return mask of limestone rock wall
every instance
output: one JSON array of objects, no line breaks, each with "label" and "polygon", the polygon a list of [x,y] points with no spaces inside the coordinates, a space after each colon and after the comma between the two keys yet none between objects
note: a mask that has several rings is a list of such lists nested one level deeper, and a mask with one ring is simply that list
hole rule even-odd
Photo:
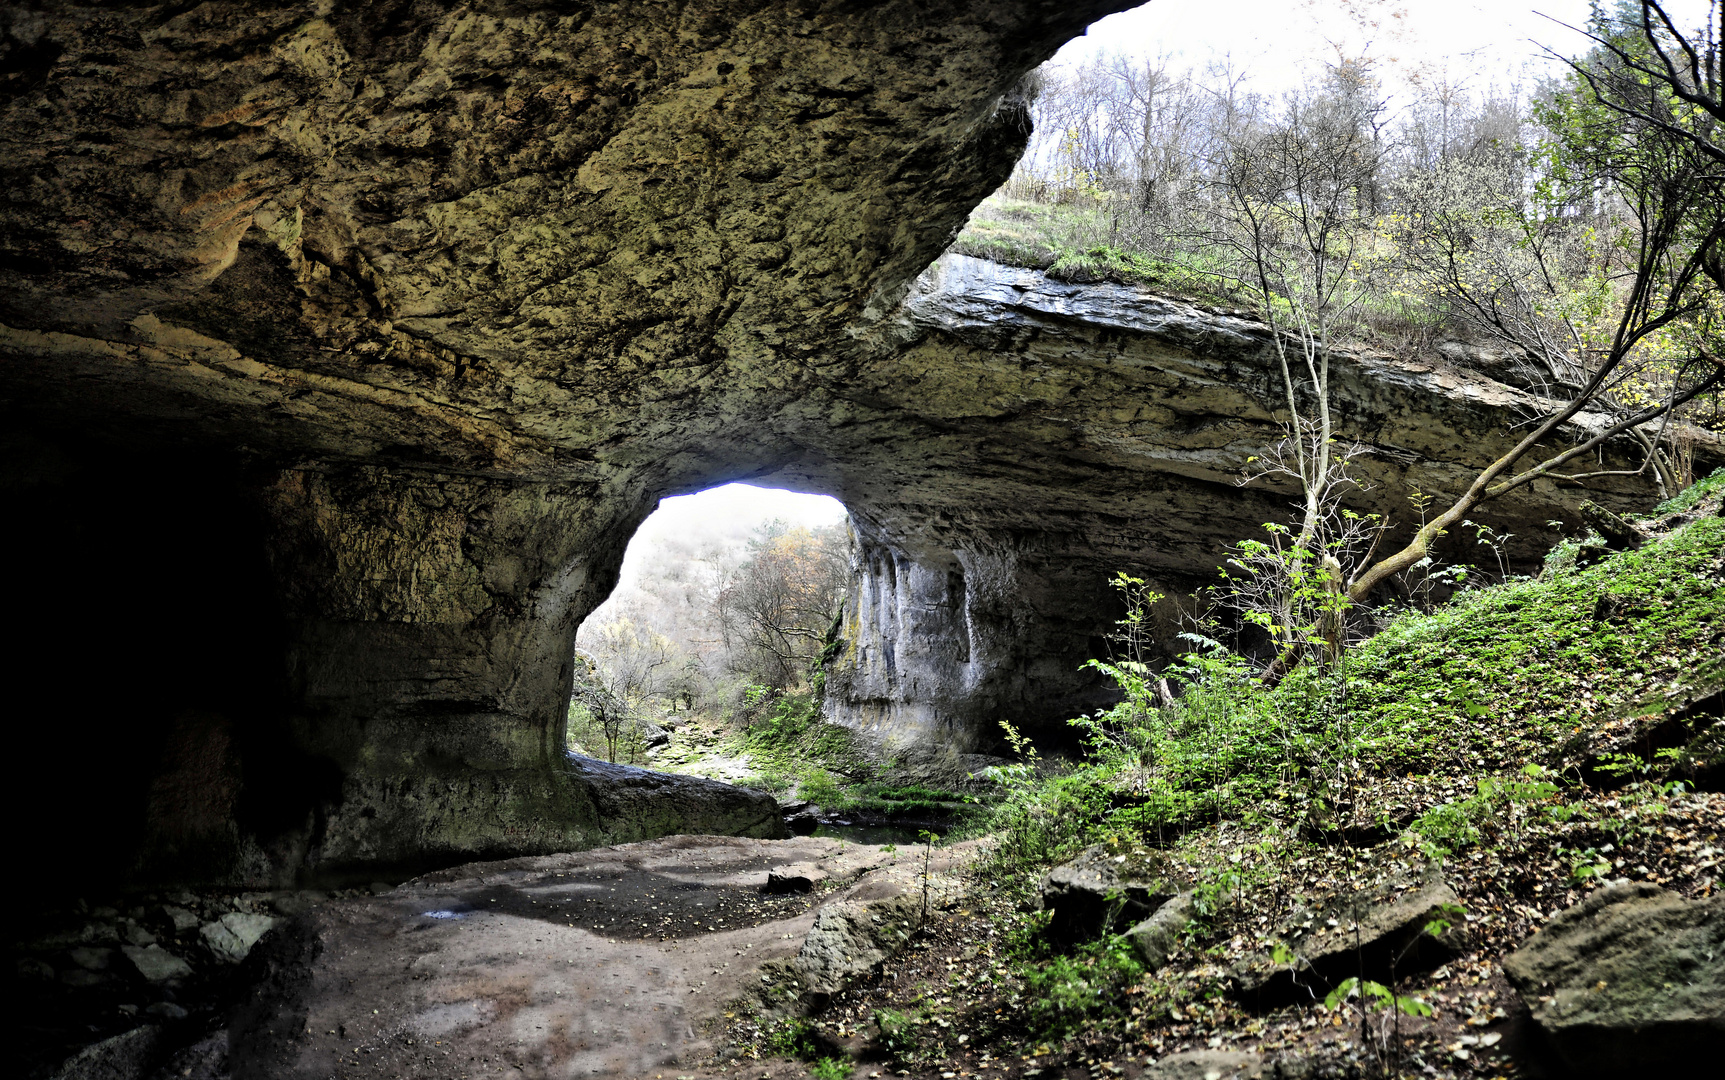
[{"label": "limestone rock wall", "polygon": [[[26,776],[9,791],[43,853],[100,841],[92,872],[252,884],[575,846],[675,825],[657,812],[622,822],[651,796],[602,798],[560,758],[572,630],[613,585],[626,539],[659,498],[747,478],[836,495],[854,511],[863,543],[854,647],[834,677],[834,709],[896,738],[977,744],[1001,717],[1052,730],[1099,691],[1075,672],[1111,616],[1103,580],[1116,569],[1144,568],[1168,580],[1210,572],[1217,547],[1285,514],[1289,493],[1235,488],[1239,465],[1274,433],[1262,325],[1112,287],[1078,289],[956,258],[921,278],[976,204],[1005,179],[1028,134],[1018,80],[1087,23],[1130,0],[661,0],[647,3],[400,0],[81,5],[54,1],[0,9],[0,475],[21,523],[4,536],[29,642],[8,658]],[[1372,508],[1396,508],[1410,485],[1449,492],[1504,438],[1528,395],[1448,366],[1355,355],[1339,359],[1350,429],[1374,444]],[[1531,552],[1549,519],[1575,520],[1569,493],[1536,487],[1500,509]],[[1647,485],[1623,480],[1591,494],[1614,509],[1648,500]],[[765,827],[740,806],[733,827]]]},{"label": "limestone rock wall", "polygon": [[827,671],[825,708],[830,718],[868,733],[890,749],[964,753],[994,749],[1003,743],[1002,720],[1029,727],[1034,735],[1061,737],[1064,719],[1115,700],[1101,681],[1080,670],[1086,658],[1102,654],[1102,635],[1119,609],[1098,563],[1082,559],[1051,561],[1031,544],[981,546],[913,558],[885,540],[860,538],[853,552],[852,583],[842,630],[845,645]]},{"label": "limestone rock wall", "polygon": [[844,470],[826,433],[892,415],[844,398],[847,327],[892,302],[1010,168],[1028,132],[1014,83],[1069,36],[1125,0],[516,2],[214,0],[193,6],[40,4],[0,10],[0,433],[28,534],[9,538],[48,633],[14,656],[29,774],[12,792],[46,853],[102,840],[96,872],[252,883],[588,844],[631,834],[634,800],[598,799],[560,763],[571,637],[577,621],[610,589],[628,536],[658,497],[757,475],[844,495]]},{"label": "limestone rock wall", "polygon": [[[919,420],[919,436],[899,444],[895,469],[853,476],[846,490],[861,534],[844,650],[828,673],[828,712],[889,742],[969,751],[999,746],[1001,719],[1044,737],[1070,736],[1065,720],[1111,701],[1108,689],[1082,663],[1102,653],[1120,607],[1105,582],[1118,570],[1145,577],[1171,595],[1214,581],[1226,545],[1258,535],[1264,522],[1293,520],[1298,491],[1262,481],[1239,487],[1249,459],[1281,437],[1273,412],[1282,393],[1268,328],[1249,314],[1203,308],[1126,286],[1065,284],[1035,272],[947,254],[916,280],[897,307],[858,328],[854,380],[874,399]],[[1340,350],[1331,358],[1337,437],[1366,445],[1349,505],[1396,521],[1390,542],[1405,542],[1418,522],[1407,501],[1411,491],[1452,498],[1520,436],[1512,419],[1552,405],[1439,354],[1410,357]],[[1508,556],[1526,567],[1578,521],[1579,489],[1541,481],[1480,508],[1477,518],[1512,536]],[[1650,478],[1595,481],[1588,494],[1618,508],[1647,507],[1656,496]],[[1455,536],[1445,554],[1469,563],[1493,560],[1467,536]],[[1697,469],[1704,474],[1725,457],[1718,439],[1700,438]],[[1609,448],[1603,460],[1633,470],[1640,459],[1628,440]],[[1178,613],[1159,610],[1163,638],[1174,639]],[[846,460],[881,459],[880,449],[858,446]],[[1571,436],[1603,423],[1599,415],[1582,414]]]}]

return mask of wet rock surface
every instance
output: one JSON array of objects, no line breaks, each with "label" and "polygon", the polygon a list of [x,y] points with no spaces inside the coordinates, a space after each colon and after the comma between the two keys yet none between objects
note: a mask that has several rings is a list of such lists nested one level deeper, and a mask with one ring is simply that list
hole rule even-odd
[{"label": "wet rock surface", "polygon": [[1646,1069],[1689,1069],[1715,1057],[1725,1042],[1725,900],[1717,895],[1691,901],[1651,884],[1619,881],[1597,890],[1584,901],[1557,914],[1504,963],[1504,969],[1568,1076],[1624,1076]]}]

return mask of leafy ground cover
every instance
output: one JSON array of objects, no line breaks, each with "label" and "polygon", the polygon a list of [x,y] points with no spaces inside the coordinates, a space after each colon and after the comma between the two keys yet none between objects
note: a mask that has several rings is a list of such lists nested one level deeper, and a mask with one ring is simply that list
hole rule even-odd
[{"label": "leafy ground cover", "polygon": [[882,758],[852,729],[825,721],[813,693],[781,693],[762,691],[744,700],[742,707],[726,715],[685,714],[666,746],[642,753],[640,760],[656,769],[708,776],[774,794],[787,804],[812,803],[830,815],[844,815],[864,821],[938,823],[942,830],[979,819],[991,798],[972,792],[960,792],[897,780],[897,762]]},{"label": "leafy ground cover", "polygon": [[[730,1054],[820,1075],[1067,1078],[1135,1075],[1173,1052],[1210,1048],[1298,1055],[1320,1076],[1525,1076],[1534,1036],[1501,970],[1502,960],[1553,916],[1608,880],[1648,881],[1691,898],[1714,894],[1725,876],[1725,797],[1678,745],[1659,753],[1625,736],[1659,726],[1693,748],[1725,725],[1706,700],[1725,676],[1725,472],[1658,508],[1643,526],[1656,535],[1636,550],[1606,553],[1585,543],[1563,546],[1539,577],[1466,592],[1434,613],[1402,615],[1330,673],[1303,672],[1267,690],[1222,652],[1200,652],[1173,675],[1184,691],[1175,705],[1152,708],[1131,692],[1119,710],[1077,720],[1090,752],[1078,761],[1026,761],[993,771],[1005,795],[974,830],[990,837],[968,898],[931,915],[911,946],[870,979],[793,1017],[744,1017],[731,1032]],[[1439,872],[1460,899],[1452,957],[1438,969],[1406,977],[1361,998],[1338,993],[1269,1010],[1251,1008],[1231,991],[1230,970],[1246,956],[1275,951],[1284,917],[1375,880]],[[1044,936],[1035,897],[1046,869],[1093,842],[1169,856],[1197,887],[1198,913],[1166,966],[1147,971],[1119,936],[1058,948]],[[787,1061],[772,1039],[794,1029],[803,1063]]]}]

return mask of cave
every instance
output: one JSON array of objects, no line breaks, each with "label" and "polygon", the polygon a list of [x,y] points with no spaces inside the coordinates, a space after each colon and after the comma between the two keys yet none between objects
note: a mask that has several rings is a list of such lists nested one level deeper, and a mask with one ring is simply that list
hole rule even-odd
[{"label": "cave", "polygon": [[[1217,547],[1285,514],[1288,492],[1237,486],[1241,464],[1276,431],[1266,328],[1248,314],[1146,296],[1122,286],[1077,286],[943,252],[971,209],[1005,180],[1028,136],[1021,77],[1122,0],[606,3],[216,3],[37,7],[1,12],[0,390],[13,590],[13,807],[30,860],[78,855],[58,885],[176,882],[258,887],[389,878],[474,859],[575,850],[664,832],[770,828],[752,818],[620,817],[562,754],[575,627],[613,588],[628,538],[660,499],[742,479],[834,495],[850,508],[859,536],[858,593],[827,699],[832,717],[897,744],[990,749],[1003,719],[1042,735],[1107,697],[1081,668],[1117,612],[1106,581],[1126,569],[1178,590],[1214,573]],[[1506,442],[1502,412],[1528,403],[1526,392],[1432,357],[1336,356],[1350,434],[1374,447],[1364,508],[1401,513],[1409,489],[1454,490]],[[1499,508],[1525,560],[1576,516],[1574,493],[1535,483]],[[1610,507],[1646,501],[1648,482],[1620,477],[1592,496]]]}]

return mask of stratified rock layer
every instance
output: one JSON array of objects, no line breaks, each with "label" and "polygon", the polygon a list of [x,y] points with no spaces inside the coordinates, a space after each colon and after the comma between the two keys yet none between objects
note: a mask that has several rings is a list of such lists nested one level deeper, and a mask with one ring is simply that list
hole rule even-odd
[{"label": "stratified rock layer", "polygon": [[[1111,617],[1105,579],[1133,567],[1172,581],[1210,572],[1217,547],[1285,514],[1286,493],[1237,491],[1239,466],[1273,436],[1264,329],[1250,319],[953,259],[912,287],[980,199],[1004,180],[1027,135],[1018,78],[1118,0],[803,2],[269,4],[222,0],[190,7],[41,5],[0,11],[0,436],[12,528],[0,540],[31,633],[17,653],[13,711],[28,718],[18,760],[55,763],[9,788],[35,822],[26,861],[77,842],[100,873],[254,884],[353,879],[500,854],[562,850],[672,827],[671,817],[612,800],[563,760],[573,629],[613,586],[627,538],[660,497],[747,478],[835,494],[852,507],[862,544],[848,645],[830,680],[834,713],[889,740],[985,750],[1001,718],[1043,731],[1107,696],[1076,670]],[[1411,484],[1442,496],[1503,445],[1526,394],[1449,368],[1366,356],[1340,358],[1344,431],[1378,446],[1371,506],[1397,508]],[[1531,552],[1548,519],[1576,520],[1565,493],[1535,486],[1498,509]],[[1621,510],[1649,491],[1622,479],[1593,498]]]}]

